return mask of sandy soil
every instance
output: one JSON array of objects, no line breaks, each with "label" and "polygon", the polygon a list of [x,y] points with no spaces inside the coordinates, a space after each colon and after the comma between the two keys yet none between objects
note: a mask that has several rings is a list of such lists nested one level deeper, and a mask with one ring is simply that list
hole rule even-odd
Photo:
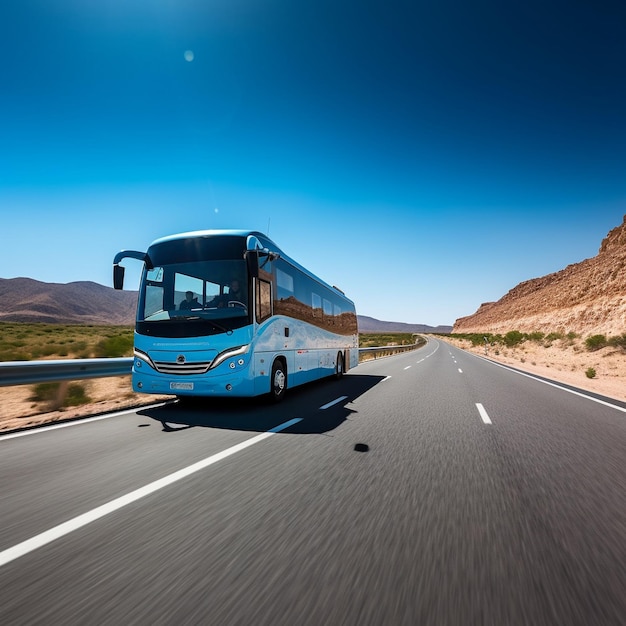
[{"label": "sandy soil", "polygon": [[52,410],[49,403],[32,401],[33,387],[27,385],[0,388],[0,432],[17,430],[89,416],[156,403],[167,399],[171,399],[175,396],[165,396],[136,394],[132,390],[129,376],[76,381],[85,388],[87,395],[93,400],[89,404]]},{"label": "sandy soil", "polygon": [[[607,348],[594,352],[587,352],[581,340],[555,342],[548,347],[532,342],[527,342],[514,349],[489,346],[487,356],[484,347],[472,348],[470,342],[462,340],[445,339],[451,343],[464,349],[500,362],[512,365],[517,368],[613,398],[626,401],[626,351]],[[31,386],[0,387],[0,432],[16,430],[150,404],[174,398],[171,396],[163,396],[136,394],[132,391],[129,376],[80,381],[93,402],[84,405],[53,410],[44,403],[31,400],[33,390]],[[585,372],[592,367],[597,371],[595,378],[588,378]]]},{"label": "sandy soil", "polygon": [[[484,347],[472,347],[469,341],[449,338],[445,340],[456,346],[496,361],[510,365],[522,370],[616,399],[626,401],[626,351],[609,347],[593,352],[587,351],[582,340],[558,340],[548,347],[534,342],[526,342],[515,348],[504,348],[500,346],[488,346],[487,354]],[[590,367],[596,370],[595,378],[590,378],[585,374]]]}]

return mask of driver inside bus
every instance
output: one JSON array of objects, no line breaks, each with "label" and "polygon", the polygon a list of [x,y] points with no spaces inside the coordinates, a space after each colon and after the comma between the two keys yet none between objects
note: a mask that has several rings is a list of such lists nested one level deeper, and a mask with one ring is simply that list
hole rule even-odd
[{"label": "driver inside bus", "polygon": [[198,308],[202,308],[200,304],[192,291],[187,291],[186,293],[185,300],[182,301],[179,306],[179,310],[189,310]]},{"label": "driver inside bus", "polygon": [[227,307],[231,302],[237,302],[244,306],[247,306],[245,300],[246,296],[245,292],[241,288],[239,279],[232,279],[228,284],[229,292],[217,297],[214,300],[219,308]]},{"label": "driver inside bus", "polygon": [[245,304],[245,296],[242,290],[241,291],[240,282],[236,279],[232,279],[229,285],[229,292],[226,297],[227,301],[236,301]]}]

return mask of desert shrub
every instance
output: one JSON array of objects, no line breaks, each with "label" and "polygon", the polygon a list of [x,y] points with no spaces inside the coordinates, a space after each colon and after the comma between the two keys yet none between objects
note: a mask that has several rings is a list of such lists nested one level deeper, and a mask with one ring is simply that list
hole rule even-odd
[{"label": "desert shrub", "polygon": [[598,350],[607,346],[607,340],[605,335],[601,334],[597,334],[588,337],[585,341],[585,345],[588,351],[594,351]]},{"label": "desert shrub", "polygon": [[57,381],[50,383],[41,383],[37,384],[33,387],[32,394],[29,398],[29,400],[39,402],[49,402],[54,400],[57,396],[60,385]]},{"label": "desert shrub", "polygon": [[103,339],[96,344],[95,349],[95,353],[96,357],[117,357],[130,356],[132,353],[133,341],[133,337],[130,333],[126,335],[117,335]]},{"label": "desert shrub", "polygon": [[551,343],[557,340],[563,339],[564,337],[563,333],[557,332],[553,332],[548,334],[545,338],[546,342]]},{"label": "desert shrub", "polygon": [[484,345],[485,341],[485,335],[476,334],[472,334],[468,336],[468,337],[473,347]]},{"label": "desert shrub", "polygon": [[489,333],[456,333],[447,335],[452,338],[467,340],[471,343],[473,347],[482,346],[486,343],[491,344],[495,342],[495,336]]},{"label": "desert shrub", "polygon": [[[51,403],[56,401],[59,393],[61,382],[53,382],[49,383],[41,383],[34,385],[32,394],[28,399],[36,402],[46,402]],[[62,404],[64,406],[77,406],[91,402],[92,400],[87,394],[84,385],[77,383],[70,383],[67,388]]]},{"label": "desert shrub", "polygon": [[[74,354],[78,355],[87,353],[89,354],[87,342],[83,341],[73,341],[71,349]],[[85,357],[79,357],[82,358],[87,358]]]},{"label": "desert shrub", "polygon": [[542,332],[536,331],[527,335],[527,338],[531,341],[538,343],[542,342],[545,336],[546,335]]},{"label": "desert shrub", "polygon": [[523,342],[525,338],[524,334],[517,330],[513,330],[506,333],[504,337],[504,344],[508,347],[513,347],[518,345]]},{"label": "desert shrub", "polygon": [[608,345],[626,350],[626,333],[617,336],[613,336],[608,339]]},{"label": "desert shrub", "polygon": [[85,387],[79,383],[73,383],[68,385],[67,393],[63,403],[64,406],[78,406],[83,404],[87,404],[93,400],[87,395]]},{"label": "desert shrub", "polygon": [[0,350],[0,361],[26,361],[30,360],[30,355],[23,351],[18,349],[14,349],[10,347],[5,347]]},{"label": "desert shrub", "polygon": [[31,349],[32,359],[38,359],[51,356],[58,355],[61,348],[57,344],[51,343],[43,343]]},{"label": "desert shrub", "polygon": [[586,371],[585,374],[588,378],[592,379],[596,377],[596,371],[593,367],[589,367]]}]

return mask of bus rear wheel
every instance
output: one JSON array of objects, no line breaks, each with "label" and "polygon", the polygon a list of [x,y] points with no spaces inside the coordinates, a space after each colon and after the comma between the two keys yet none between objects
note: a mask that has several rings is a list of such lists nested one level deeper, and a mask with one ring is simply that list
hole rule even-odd
[{"label": "bus rear wheel", "polygon": [[272,366],[271,381],[271,387],[270,394],[271,398],[274,402],[278,402],[282,400],[285,394],[287,387],[287,375],[286,368],[282,360],[277,359]]},{"label": "bus rear wheel", "polygon": [[335,370],[335,375],[334,375],[337,380],[341,379],[344,373],[344,361],[343,356],[341,352],[337,354]]}]

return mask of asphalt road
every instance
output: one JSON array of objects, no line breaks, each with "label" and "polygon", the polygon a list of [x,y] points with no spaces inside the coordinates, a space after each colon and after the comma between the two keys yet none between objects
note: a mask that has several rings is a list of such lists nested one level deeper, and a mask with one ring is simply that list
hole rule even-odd
[{"label": "asphalt road", "polygon": [[580,624],[626,624],[626,405],[532,378],[432,339],[419,350],[362,364],[339,381],[327,380],[291,391],[278,406],[254,400],[166,405],[0,439],[0,624],[251,624],[255,625]]}]

